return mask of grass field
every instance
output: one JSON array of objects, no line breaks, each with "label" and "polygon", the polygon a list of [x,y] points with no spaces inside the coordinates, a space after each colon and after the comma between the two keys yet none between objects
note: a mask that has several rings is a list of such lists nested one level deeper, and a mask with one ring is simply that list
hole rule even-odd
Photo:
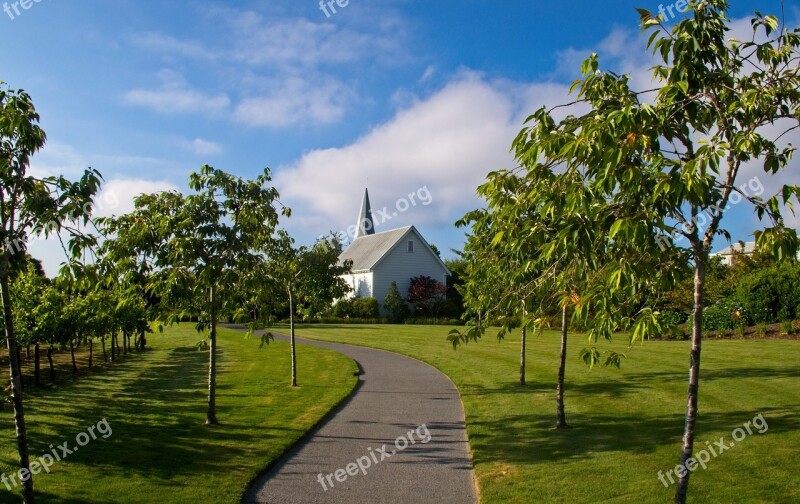
[{"label": "grass field", "polygon": [[[113,432],[106,438],[100,435],[63,461],[54,463],[50,474],[41,474],[34,479],[39,502],[56,503],[238,503],[247,484],[259,471],[285,451],[351,391],[356,382],[354,361],[337,353],[305,346],[298,353],[299,389],[289,387],[290,365],[288,344],[275,343],[260,351],[258,339],[244,340],[242,333],[222,329],[220,333],[220,356],[218,382],[218,417],[222,425],[212,428],[204,427],[208,355],[193,348],[200,337],[188,324],[148,338],[150,350],[94,374],[25,396],[31,453],[37,458],[53,445],[69,441],[69,447],[75,447],[77,435],[105,419]],[[0,412],[0,474],[15,472],[16,455],[11,412],[7,407]],[[0,503],[20,502],[20,497],[0,484]]]},{"label": "grass field", "polygon": [[[552,431],[555,420],[555,385],[559,339],[554,331],[528,340],[528,386],[518,385],[519,335],[513,335],[500,344],[492,338],[454,351],[445,340],[449,328],[424,326],[312,326],[302,326],[298,332],[301,336],[391,350],[423,360],[448,374],[460,390],[466,411],[468,432],[483,503],[585,503],[608,502],[655,503],[671,502],[675,487],[665,488],[656,475],[677,465],[686,403],[689,345],[685,342],[648,342],[632,351],[621,369],[587,369],[576,357],[584,342],[578,335],[572,338],[567,370],[566,407],[572,430]],[[704,343],[696,449],[703,449],[722,438],[730,445],[733,431],[761,413],[769,428],[764,434],[753,433],[712,459],[691,477],[689,501],[708,503],[800,503],[800,341],[763,340],[709,341]]]}]

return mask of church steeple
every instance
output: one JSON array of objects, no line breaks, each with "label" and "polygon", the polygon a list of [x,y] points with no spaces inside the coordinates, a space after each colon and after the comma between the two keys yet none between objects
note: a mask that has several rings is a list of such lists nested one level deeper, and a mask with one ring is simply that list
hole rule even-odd
[{"label": "church steeple", "polygon": [[356,239],[360,237],[374,234],[374,223],[367,189],[365,189],[364,198],[362,202],[361,207],[356,225],[356,232],[355,237]]}]

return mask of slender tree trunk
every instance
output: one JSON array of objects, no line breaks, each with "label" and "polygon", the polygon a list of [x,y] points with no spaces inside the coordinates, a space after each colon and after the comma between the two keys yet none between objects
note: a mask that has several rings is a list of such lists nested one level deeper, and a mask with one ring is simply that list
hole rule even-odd
[{"label": "slender tree trunk", "polygon": [[74,340],[70,339],[70,343],[71,357],[73,372],[73,376],[77,376],[78,370],[76,363],[74,344]]},{"label": "slender tree trunk", "polygon": [[50,381],[51,383],[55,383],[56,379],[56,372],[54,366],[52,355],[52,351],[53,351],[52,347],[49,347],[47,353],[47,357],[49,365],[50,375]]},{"label": "slender tree trunk", "polygon": [[140,350],[142,350],[142,351],[146,350],[146,332],[141,330],[140,335]]},{"label": "slender tree trunk", "polygon": [[32,345],[28,344],[26,346],[26,359],[30,359],[31,357],[31,346]]},{"label": "slender tree trunk", "polygon": [[108,354],[107,356],[106,346],[105,342],[106,336],[102,336],[101,339],[101,343],[104,361],[106,364],[108,361]]},{"label": "slender tree trunk", "polygon": [[123,355],[127,355],[128,349],[128,343],[129,335],[127,331],[123,332]]},{"label": "slender tree trunk", "polygon": [[208,407],[206,425],[217,425],[218,421],[216,417],[216,362],[217,356],[216,352],[217,348],[217,311],[215,291],[213,285],[210,289],[210,312],[211,316],[210,335],[209,364],[208,395]]},{"label": "slender tree trunk", "polygon": [[526,348],[527,330],[525,324],[525,318],[527,314],[525,303],[523,299],[522,322],[521,339],[520,362],[520,376],[519,380],[521,385],[526,385]]},{"label": "slender tree trunk", "polygon": [[28,473],[29,477],[22,482],[23,504],[30,504],[34,503],[33,480],[30,470],[30,463],[23,403],[23,399],[21,383],[21,374],[19,356],[15,333],[8,275],[9,254],[6,250],[0,259],[0,286],[3,308],[5,338],[9,359],[9,370],[11,389],[11,398],[13,407],[19,458],[20,470]]},{"label": "slender tree trunk", "polygon": [[557,387],[557,418],[556,429],[569,428],[565,416],[564,395],[564,387],[567,347],[568,326],[567,307],[566,304],[562,309],[561,345]]},{"label": "slender tree trunk", "polygon": [[21,349],[18,345],[16,351],[17,354],[17,358],[19,375],[19,383],[20,389],[23,393],[25,388],[23,379],[22,368],[22,358]]},{"label": "slender tree trunk", "polygon": [[89,356],[88,365],[89,369],[92,369],[93,363],[93,338],[89,337]]},{"label": "slender tree trunk", "polygon": [[111,362],[114,363],[115,361],[115,349],[116,331],[113,331],[111,335],[111,346],[110,350],[111,358]]},{"label": "slender tree trunk", "polygon": [[[704,253],[699,253],[695,247],[694,303],[693,312],[692,345],[691,349],[687,408],[680,465],[686,468],[688,460],[692,457],[698,408],[698,402],[700,367],[702,339],[702,314],[705,293],[704,289],[706,270],[706,258]],[[691,471],[683,470],[679,475],[674,500],[674,504],[686,504],[688,488]]]},{"label": "slender tree trunk", "polygon": [[294,306],[293,293],[290,286],[288,289],[290,316],[290,331],[291,353],[291,370],[292,374],[291,379],[291,387],[297,387],[296,352],[295,336],[294,317]]},{"label": "slender tree trunk", "polygon": [[40,350],[40,346],[37,342],[34,347],[34,374],[35,384],[36,388],[41,387],[41,375]]}]

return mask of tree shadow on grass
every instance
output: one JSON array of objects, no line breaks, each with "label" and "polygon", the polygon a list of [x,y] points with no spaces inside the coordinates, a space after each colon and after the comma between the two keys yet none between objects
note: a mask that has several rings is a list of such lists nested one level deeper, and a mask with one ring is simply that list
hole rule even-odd
[{"label": "tree shadow on grass", "polygon": [[88,425],[82,425],[88,418],[95,422],[106,418],[114,433],[106,439],[100,437],[70,456],[67,463],[86,465],[100,471],[105,467],[123,469],[127,472],[151,479],[167,481],[177,474],[189,472],[211,474],[225,466],[224,461],[245,455],[244,451],[231,446],[231,440],[246,446],[269,442],[271,437],[279,437],[265,432],[254,433],[251,425],[236,422],[234,418],[221,417],[221,426],[204,427],[206,405],[207,353],[190,348],[179,348],[172,351],[161,361],[144,370],[135,378],[114,392],[109,400],[97,401],[97,394],[119,384],[108,379],[90,385],[76,386],[70,392],[71,401],[84,406],[73,411],[75,431],[63,433],[60,440],[34,440],[31,444],[32,453],[38,455],[48,450],[50,443],[57,444],[67,441],[74,447],[77,433],[85,432]]},{"label": "tree shadow on grass", "polygon": [[[647,454],[666,444],[678,444],[683,433],[683,415],[667,415],[655,417],[633,418],[618,414],[585,414],[571,413],[567,419],[573,429],[553,430],[555,420],[554,415],[531,414],[505,417],[503,422],[471,422],[471,426],[479,432],[492,432],[491,437],[473,433],[470,438],[476,454],[476,462],[488,462],[542,464],[587,459],[599,452],[627,452],[635,454]],[[722,434],[729,440],[731,431],[761,413],[769,422],[769,434],[784,433],[800,429],[800,420],[796,404],[762,409],[757,412],[740,410],[717,413],[700,414],[698,421],[697,441],[715,441]]]},{"label": "tree shadow on grass", "polygon": [[[800,372],[790,366],[780,367],[743,367],[717,368],[705,366],[701,371],[703,381],[711,381],[720,379],[743,378],[800,378]],[[687,367],[686,371],[640,372],[634,372],[626,374],[624,379],[629,381],[645,383],[670,382],[687,382],[689,372]]]}]

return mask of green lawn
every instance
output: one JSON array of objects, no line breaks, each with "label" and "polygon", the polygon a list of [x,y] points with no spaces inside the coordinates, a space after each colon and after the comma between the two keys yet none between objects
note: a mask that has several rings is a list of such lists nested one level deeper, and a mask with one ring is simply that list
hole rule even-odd
[{"label": "green lawn", "polygon": [[[185,325],[147,338],[151,350],[90,376],[27,396],[26,409],[32,455],[39,456],[50,446],[69,441],[69,447],[75,446],[76,436],[106,418],[113,432],[105,440],[102,435],[64,460],[53,465],[51,473],[37,476],[34,484],[41,503],[238,503],[247,484],[260,470],[283,453],[353,389],[357,369],[353,361],[337,353],[305,346],[298,351],[299,388],[291,390],[289,347],[284,343],[275,343],[260,351],[258,339],[244,340],[242,333],[222,329],[220,333],[220,357],[218,381],[218,415],[220,427],[204,427],[208,353],[195,351],[194,345],[200,338],[191,326]],[[0,429],[0,473],[13,473],[16,461],[11,412],[6,407]],[[20,502],[20,498],[0,484],[0,502]]]},{"label": "green lawn", "polygon": [[[423,360],[445,372],[458,386],[465,406],[470,443],[483,503],[522,503],[671,502],[674,488],[665,489],[656,474],[677,465],[686,400],[689,344],[685,342],[648,342],[632,351],[621,369],[588,369],[576,358],[585,341],[579,335],[572,338],[567,370],[566,409],[572,430],[552,431],[555,420],[555,385],[559,339],[554,331],[528,341],[528,386],[518,385],[518,334],[499,344],[493,337],[454,351],[445,340],[449,328],[424,326],[314,326],[303,326],[298,334],[318,339],[363,345],[395,351]],[[690,485],[691,502],[800,503],[800,341],[758,340],[723,341],[709,340],[704,343],[700,398],[700,415],[696,448],[700,450],[725,435],[725,444],[732,442],[731,432],[761,413],[768,424],[767,433],[750,435],[694,472]]]}]

